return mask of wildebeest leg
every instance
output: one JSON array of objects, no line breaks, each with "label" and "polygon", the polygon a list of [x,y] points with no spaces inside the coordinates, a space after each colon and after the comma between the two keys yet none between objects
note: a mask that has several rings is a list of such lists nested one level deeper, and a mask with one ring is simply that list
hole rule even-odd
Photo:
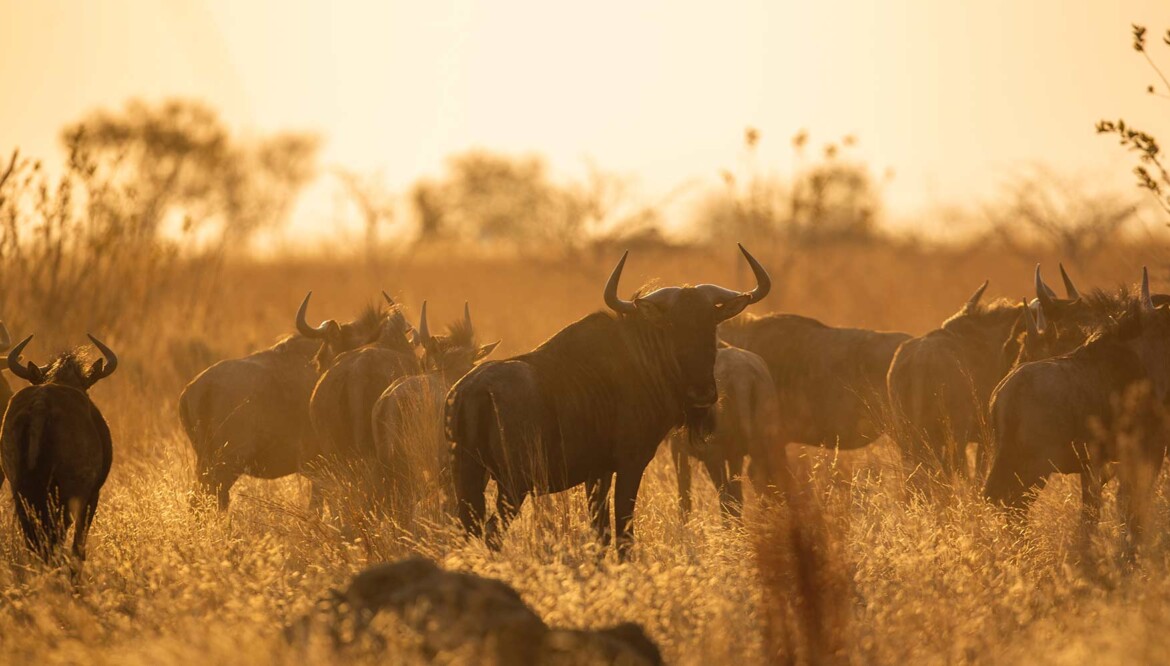
[{"label": "wildebeest leg", "polygon": [[743,467],[743,457],[739,457],[733,460],[709,459],[703,461],[712,481],[719,493],[721,512],[725,518],[739,518],[742,513],[743,497],[740,477]]},{"label": "wildebeest leg", "polygon": [[619,558],[626,559],[634,538],[634,530],[633,521],[638,491],[644,470],[644,466],[619,470],[616,475],[616,481],[614,497],[615,513],[615,523]]},{"label": "wildebeest leg", "polygon": [[682,518],[686,520],[692,510],[691,489],[691,466],[686,443],[682,434],[674,433],[669,438],[672,459],[676,468],[679,507]]},{"label": "wildebeest leg", "polygon": [[490,549],[498,550],[502,547],[503,537],[511,523],[519,512],[527,495],[525,491],[512,489],[497,480],[496,516],[489,520],[485,529],[485,539]]},{"label": "wildebeest leg", "polygon": [[596,534],[602,545],[607,549],[612,541],[612,536],[610,522],[609,493],[611,488],[613,475],[607,474],[600,478],[591,479],[585,484],[591,521]]},{"label": "wildebeest leg", "polygon": [[1126,555],[1130,558],[1135,557],[1140,546],[1152,507],[1155,483],[1159,475],[1165,454],[1165,450],[1158,446],[1155,450],[1136,452],[1131,456],[1125,456],[1118,468],[1119,485],[1117,497],[1126,537]]},{"label": "wildebeest leg", "polygon": [[453,454],[452,468],[459,519],[466,533],[473,536],[483,536],[484,521],[486,509],[485,493],[487,482],[487,471],[479,461],[457,450]]},{"label": "wildebeest leg", "polygon": [[86,561],[86,548],[88,533],[98,505],[100,491],[95,491],[85,504],[81,508],[76,529],[74,535],[72,550],[74,555],[80,563]]}]

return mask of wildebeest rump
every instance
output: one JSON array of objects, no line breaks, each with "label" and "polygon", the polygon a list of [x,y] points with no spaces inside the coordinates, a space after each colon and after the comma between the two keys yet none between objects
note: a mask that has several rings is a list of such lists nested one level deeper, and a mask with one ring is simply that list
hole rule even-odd
[{"label": "wildebeest rump", "polygon": [[643,471],[667,433],[689,419],[700,418],[717,400],[715,381],[716,325],[767,295],[771,283],[763,267],[741,246],[759,285],[751,292],[737,292],[717,286],[666,287],[625,302],[616,293],[626,254],[616,266],[605,288],[605,302],[616,315],[599,311],[569,325],[533,351],[508,360],[485,362],[460,380],[449,393],[445,415],[447,437],[453,444],[453,472],[461,522],[468,533],[480,533],[484,518],[484,492],[489,476],[498,482],[497,516],[487,526],[491,545],[501,521],[505,527],[529,493],[555,493],[585,483],[595,527],[604,542],[610,541],[607,495],[616,472],[615,523],[623,555],[633,535],[631,523]]},{"label": "wildebeest rump", "polygon": [[432,335],[427,320],[427,304],[424,300],[414,339],[424,352],[422,364],[427,373],[401,378],[385,390],[373,407],[371,418],[376,453],[389,472],[396,512],[405,517],[421,494],[442,495],[444,500],[454,499],[450,477],[450,448],[443,431],[443,406],[450,387],[497,347],[499,342],[479,345],[471,318],[469,306],[465,303],[463,319],[449,326],[445,334]]},{"label": "wildebeest rump", "polygon": [[757,490],[763,489],[767,482],[768,458],[775,441],[779,420],[776,390],[766,364],[761,357],[751,352],[723,344],[716,354],[715,377],[719,395],[718,402],[707,415],[712,422],[708,428],[709,434],[699,447],[683,430],[671,433],[669,441],[677,472],[680,507],[684,517],[691,511],[691,456],[701,461],[720,496],[720,508],[726,515],[739,516],[743,501],[741,477],[745,458],[750,455],[749,474]]},{"label": "wildebeest rump", "polygon": [[775,386],[779,407],[777,443],[799,443],[850,450],[864,446],[882,434],[885,406],[885,376],[895,349],[911,336],[904,333],[833,327],[810,318],[791,314],[773,314],[758,317],[745,315],[722,324],[719,329],[720,339],[759,355],[765,362]]},{"label": "wildebeest rump", "polygon": [[16,514],[28,546],[43,558],[48,560],[72,523],[77,522],[71,551],[80,562],[86,558],[86,538],[98,505],[100,490],[106,479],[112,463],[112,439],[106,421],[86,392],[98,381],[113,373],[118,363],[116,355],[95,337],[88,337],[104,356],[87,369],[75,351],[62,354],[51,365],[40,367],[30,361],[27,366],[20,366],[21,353],[32,338],[31,334],[9,352],[7,359],[10,372],[32,384],[17,392],[10,401],[0,434],[0,464],[11,485]]},{"label": "wildebeest rump", "polygon": [[[598,630],[550,629],[513,588],[503,582],[469,573],[445,571],[429,560],[417,556],[396,562],[374,565],[357,574],[344,591],[334,591],[318,608],[336,647],[352,644],[370,634],[373,621],[382,613],[392,614],[418,636],[418,646],[427,660],[455,654],[481,662],[524,665],[581,664],[662,664],[661,653],[638,624],[626,623]],[[289,638],[305,638],[315,619],[310,617],[285,632]]]},{"label": "wildebeest rump", "polygon": [[[230,489],[242,474],[271,480],[296,473],[319,453],[309,415],[309,400],[319,375],[314,363],[331,362],[332,357],[375,339],[388,313],[371,307],[353,321],[344,324],[328,321],[313,331],[311,338],[301,332],[288,336],[270,348],[240,358],[221,361],[204,370],[185,387],[179,399],[179,418],[196,456],[196,473],[200,490],[217,498],[220,509],[226,509],[230,500]],[[296,319],[302,323],[310,296],[306,296]]]},{"label": "wildebeest rump", "polygon": [[1129,304],[1125,313],[1073,352],[1045,360],[1023,364],[1013,372],[994,390],[991,411],[997,443],[995,459],[984,490],[987,499],[1014,508],[1027,507],[1032,490],[1042,488],[1051,473],[1081,473],[1084,518],[1094,522],[1099,514],[1104,465],[1120,461],[1122,514],[1130,526],[1139,529],[1138,510],[1147,500],[1166,449],[1165,409],[1170,389],[1170,305],[1154,306],[1149,294],[1148,277],[1144,274],[1141,295]]}]

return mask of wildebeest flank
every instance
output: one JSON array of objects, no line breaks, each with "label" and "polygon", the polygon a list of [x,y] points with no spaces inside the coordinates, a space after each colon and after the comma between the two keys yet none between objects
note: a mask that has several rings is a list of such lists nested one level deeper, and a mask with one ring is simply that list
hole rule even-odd
[{"label": "wildebeest flank", "polygon": [[758,317],[745,315],[722,324],[719,329],[720,338],[730,344],[753,352],[763,359],[774,383],[779,406],[776,443],[799,443],[850,450],[864,446],[883,433],[885,406],[885,376],[896,347],[911,336],[904,333],[833,327],[810,318],[791,314],[773,314]]},{"label": "wildebeest flank", "polygon": [[30,362],[25,366],[20,365],[21,354],[31,339],[31,334],[9,352],[7,359],[9,371],[32,384],[14,394],[9,404],[0,433],[0,464],[11,485],[16,514],[26,541],[31,549],[45,559],[50,557],[72,523],[77,522],[71,550],[79,562],[85,560],[87,535],[98,505],[100,491],[108,475],[112,462],[112,438],[104,417],[86,393],[95,383],[113,373],[118,363],[116,355],[95,337],[88,337],[104,356],[86,369],[76,351],[62,354],[50,365],[42,367]]},{"label": "wildebeest flank", "polygon": [[585,483],[595,528],[604,542],[610,541],[607,495],[616,474],[614,515],[622,555],[633,538],[632,518],[643,471],[667,433],[684,423],[688,412],[703,414],[718,399],[714,376],[717,324],[767,295],[771,282],[762,266],[741,246],[759,285],[751,292],[738,292],[713,285],[663,288],[627,301],[616,295],[626,254],[616,266],[604,290],[605,302],[614,313],[597,312],[569,325],[533,351],[508,360],[485,362],[456,383],[448,397],[445,420],[448,438],[453,442],[453,472],[461,522],[468,533],[480,533],[484,518],[484,491],[489,476],[498,482],[497,516],[488,525],[489,544],[498,545],[495,537],[501,521],[505,527],[529,493],[559,492]]}]

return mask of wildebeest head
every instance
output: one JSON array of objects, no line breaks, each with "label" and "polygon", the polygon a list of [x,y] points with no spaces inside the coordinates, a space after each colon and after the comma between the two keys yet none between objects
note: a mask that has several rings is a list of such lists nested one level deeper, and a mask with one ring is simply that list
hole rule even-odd
[{"label": "wildebeest head", "polygon": [[81,356],[76,350],[62,354],[49,365],[39,366],[30,360],[25,366],[21,366],[21,353],[34,336],[30,335],[9,351],[7,358],[9,370],[15,375],[34,385],[50,383],[68,386],[84,391],[89,389],[98,381],[112,374],[118,366],[118,358],[106,345],[92,335],[87,336],[103,356],[86,369]]},{"label": "wildebeest head", "polygon": [[414,343],[424,348],[423,366],[429,370],[437,371],[453,379],[457,379],[470,371],[475,364],[492,353],[501,341],[478,345],[469,309],[469,304],[465,302],[463,319],[449,325],[445,334],[431,335],[427,319],[427,301],[422,302],[419,326],[414,332]]},{"label": "wildebeest head", "polygon": [[620,316],[640,318],[660,332],[677,367],[687,408],[705,409],[714,405],[718,397],[714,375],[716,348],[716,328],[719,323],[738,314],[748,305],[763,299],[769,293],[771,282],[767,272],[743,246],[738,245],[756,277],[757,287],[750,292],[738,292],[717,285],[705,284],[692,287],[664,287],[628,301],[618,297],[618,284],[629,252],[624,253],[608,280],[604,294],[606,304]]},{"label": "wildebeest head", "polygon": [[303,337],[322,341],[314,362],[318,370],[322,372],[329,367],[336,356],[344,352],[378,341],[383,338],[399,338],[402,346],[409,349],[405,336],[411,329],[400,308],[387,293],[381,292],[389,308],[369,308],[355,320],[341,325],[335,319],[327,319],[314,328],[306,322],[307,307],[313,292],[309,291],[298,310],[296,320],[296,329]]}]

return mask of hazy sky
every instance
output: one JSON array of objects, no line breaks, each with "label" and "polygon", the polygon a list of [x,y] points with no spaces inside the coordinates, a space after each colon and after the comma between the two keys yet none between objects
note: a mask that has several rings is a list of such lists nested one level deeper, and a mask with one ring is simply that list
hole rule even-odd
[{"label": "hazy sky", "polygon": [[[1128,182],[1128,158],[1092,128],[1098,118],[1119,115],[1166,131],[1170,102],[1143,94],[1154,75],[1130,48],[1129,23],[1149,23],[1154,51],[1170,57],[1159,36],[1170,23],[1170,2],[1163,0],[920,0],[709,3],[602,1],[380,2],[361,3],[116,0],[85,2],[0,0],[5,25],[0,30],[0,147],[19,145],[26,154],[56,156],[58,128],[96,106],[117,107],[128,97],[192,96],[206,99],[240,131],[311,128],[326,136],[325,161],[365,171],[383,170],[391,188],[402,190],[419,175],[438,173],[444,156],[471,147],[542,152],[561,173],[577,173],[588,158],[608,169],[637,177],[648,197],[695,177],[716,183],[718,169],[740,165],[742,130],[750,124],[763,130],[762,163],[780,172],[792,165],[788,137],[804,127],[818,144],[851,133],[877,169],[897,172],[887,192],[893,210],[905,216],[940,203],[986,195],[1018,166],[1042,160],[1062,170]],[[298,224],[311,223],[318,210],[301,213]]]}]

